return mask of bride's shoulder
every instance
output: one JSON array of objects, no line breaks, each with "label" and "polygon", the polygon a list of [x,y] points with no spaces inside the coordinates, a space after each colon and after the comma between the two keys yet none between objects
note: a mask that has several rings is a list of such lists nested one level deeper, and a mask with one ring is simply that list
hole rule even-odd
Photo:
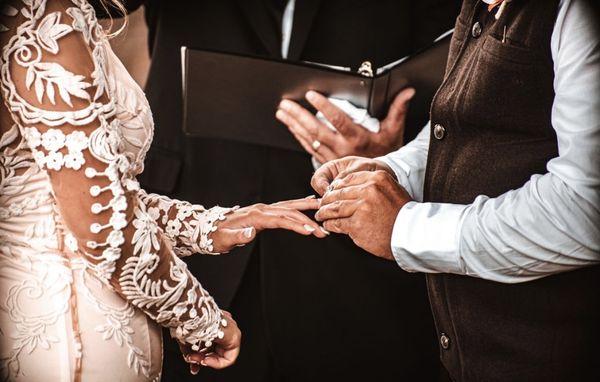
[{"label": "bride's shoulder", "polygon": [[7,0],[0,2],[0,38],[17,33],[19,29],[35,29],[45,37],[62,36],[73,30],[82,31],[86,29],[98,29],[97,33],[102,31],[95,14],[95,7],[86,0]]}]

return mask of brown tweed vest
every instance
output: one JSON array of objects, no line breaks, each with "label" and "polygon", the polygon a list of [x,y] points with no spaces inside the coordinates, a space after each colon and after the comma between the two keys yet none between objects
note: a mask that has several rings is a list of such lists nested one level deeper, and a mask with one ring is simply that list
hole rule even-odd
[{"label": "brown tweed vest", "polygon": [[[497,21],[480,0],[465,0],[456,26],[444,81],[432,103],[431,118],[432,129],[425,183],[425,201],[469,204],[479,195],[497,196],[509,190],[521,187],[534,174],[545,174],[547,161],[558,155],[557,142],[551,123],[551,111],[553,100],[553,65],[550,49],[550,42],[558,7],[559,0],[513,0]],[[600,380],[600,267],[596,266],[520,284],[503,284],[458,275],[428,275],[428,284],[431,302],[440,341],[441,360],[455,381],[575,381]]]}]

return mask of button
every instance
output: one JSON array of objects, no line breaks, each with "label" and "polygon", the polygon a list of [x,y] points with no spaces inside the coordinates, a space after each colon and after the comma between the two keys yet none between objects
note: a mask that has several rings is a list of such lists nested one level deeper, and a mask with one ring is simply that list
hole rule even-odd
[{"label": "button", "polygon": [[446,132],[445,128],[441,125],[439,124],[435,124],[434,129],[434,137],[439,140],[442,140],[444,137]]},{"label": "button", "polygon": [[450,340],[448,336],[444,333],[442,333],[440,337],[440,344],[442,348],[442,349],[446,350],[448,349],[450,344]]},{"label": "button", "polygon": [[482,32],[482,27],[480,23],[481,22],[475,22],[475,23],[472,28],[472,36],[475,38],[481,37],[480,36]]}]

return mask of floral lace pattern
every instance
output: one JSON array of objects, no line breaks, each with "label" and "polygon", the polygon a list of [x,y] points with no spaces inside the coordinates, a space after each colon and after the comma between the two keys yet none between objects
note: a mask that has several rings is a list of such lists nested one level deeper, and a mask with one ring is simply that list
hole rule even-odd
[{"label": "floral lace pattern", "polygon": [[[107,323],[95,329],[103,337],[129,349],[127,366],[149,378],[149,364],[142,350],[134,344],[131,330],[127,329],[133,313],[138,309],[162,326],[168,327],[174,337],[196,349],[211,346],[213,340],[220,335],[221,313],[214,301],[189,272],[180,257],[194,253],[215,254],[210,235],[232,209],[216,207],[210,209],[144,192],[134,177],[142,171],[144,157],[152,137],[152,119],[142,93],[133,86],[121,86],[132,81],[110,50],[106,36],[97,22],[93,9],[85,0],[71,0],[71,7],[45,0],[14,0],[0,13],[0,38],[6,38],[0,59],[0,83],[5,104],[15,124],[0,140],[0,191],[14,197],[0,203],[0,237],[6,237],[2,223],[32,211],[46,213],[43,225],[31,227],[21,240],[5,241],[0,256],[11,254],[17,247],[26,249],[31,244],[25,241],[28,236],[42,239],[38,247],[52,249],[64,247],[74,254],[86,260],[86,266],[104,283],[125,299],[125,308],[114,310],[101,303],[95,304]],[[32,173],[44,181],[46,188],[30,195],[26,192]],[[28,338],[27,346],[51,346],[52,338]],[[81,190],[76,209],[68,208],[73,190]],[[82,50],[89,52],[89,63],[80,58]],[[22,20],[11,28],[10,18]],[[71,48],[62,48],[68,38]],[[73,50],[76,43],[82,46],[81,50]],[[14,360],[8,369],[15,372]]]}]

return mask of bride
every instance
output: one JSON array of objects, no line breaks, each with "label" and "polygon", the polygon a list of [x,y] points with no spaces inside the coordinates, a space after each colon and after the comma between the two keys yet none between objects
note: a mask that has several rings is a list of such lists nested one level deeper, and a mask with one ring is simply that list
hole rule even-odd
[{"label": "bride", "polygon": [[239,351],[240,333],[229,313],[222,311],[189,271],[181,257],[199,254],[219,254],[249,242],[263,229],[280,228],[323,238],[327,233],[298,210],[316,209],[317,201],[311,198],[243,208],[204,207],[143,192],[135,178],[143,169],[144,156],[152,140],[153,121],[145,96],[112,52],[107,37],[86,0],[8,0],[0,12],[0,79],[2,100],[0,112],[0,379],[11,381],[160,381],[162,350],[160,326],[169,328],[172,336],[178,340],[194,373],[201,364],[219,369],[233,363]]}]

